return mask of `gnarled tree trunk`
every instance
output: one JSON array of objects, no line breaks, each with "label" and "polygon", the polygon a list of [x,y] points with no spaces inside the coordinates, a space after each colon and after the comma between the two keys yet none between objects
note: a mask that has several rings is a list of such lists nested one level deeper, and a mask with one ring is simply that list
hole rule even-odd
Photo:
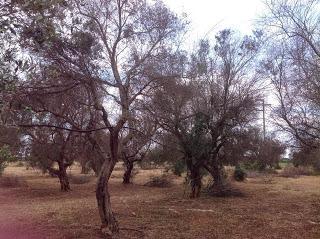
[{"label": "gnarled tree trunk", "polygon": [[101,170],[98,177],[96,191],[96,196],[98,207],[100,217],[102,225],[101,228],[109,228],[112,233],[117,233],[119,230],[118,224],[114,216],[112,211],[110,199],[110,195],[108,189],[108,182],[112,172],[115,165],[115,162],[111,160],[106,160],[102,166]]},{"label": "gnarled tree trunk", "polygon": [[125,171],[123,177],[123,184],[129,184],[130,182],[131,177],[133,168],[133,162],[129,159],[124,159]]},{"label": "gnarled tree trunk", "polygon": [[61,191],[66,192],[70,191],[71,190],[68,178],[67,176],[59,175],[59,178]]},{"label": "gnarled tree trunk", "polygon": [[48,171],[51,176],[58,177],[59,179],[60,184],[60,188],[62,192],[66,192],[71,190],[68,176],[66,170],[68,166],[69,165],[66,165],[62,162],[58,162],[58,170],[54,168],[47,168]]},{"label": "gnarled tree trunk", "polygon": [[192,166],[190,170],[190,181],[191,189],[190,198],[196,198],[200,196],[201,188],[201,176],[199,168]]},{"label": "gnarled tree trunk", "polygon": [[214,182],[213,187],[218,190],[220,190],[218,191],[224,190],[224,184],[225,186],[224,182],[225,183],[223,176],[223,171],[222,167],[221,167],[218,165],[213,165],[212,169]]},{"label": "gnarled tree trunk", "polygon": [[96,196],[98,207],[100,217],[102,225],[101,224],[101,229],[108,228],[113,234],[117,234],[119,232],[119,228],[118,223],[112,211],[109,191],[108,190],[108,183],[113,170],[118,158],[117,154],[118,152],[118,135],[113,135],[110,131],[110,145],[111,155],[110,159],[106,159],[102,165],[101,169],[99,173],[97,182],[96,191]]},{"label": "gnarled tree trunk", "polygon": [[193,164],[192,158],[186,158],[186,162],[188,171],[188,175],[187,176],[189,177],[191,189],[191,192],[189,196],[191,198],[196,198],[200,196],[201,188],[202,184],[201,179],[200,168]]},{"label": "gnarled tree trunk", "polygon": [[58,176],[60,183],[61,191],[66,192],[71,190],[68,176],[66,170],[67,168],[63,162],[59,163],[58,162],[59,169]]},{"label": "gnarled tree trunk", "polygon": [[211,165],[205,165],[205,167],[207,170],[211,175],[214,181],[210,188],[210,190],[213,195],[222,196],[225,194],[226,187],[226,183],[224,177],[224,170],[222,165],[220,165],[217,159],[213,159],[210,164]]}]

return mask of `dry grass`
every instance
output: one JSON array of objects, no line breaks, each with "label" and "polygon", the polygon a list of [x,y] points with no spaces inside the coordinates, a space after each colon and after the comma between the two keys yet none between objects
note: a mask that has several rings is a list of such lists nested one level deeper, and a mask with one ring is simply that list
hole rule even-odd
[{"label": "dry grass", "polygon": [[70,183],[73,184],[84,184],[89,183],[92,179],[93,177],[92,176],[82,175],[72,175],[74,174],[68,176],[69,178]]},{"label": "dry grass", "polygon": [[[143,184],[153,175],[162,175],[162,170],[140,170],[133,184],[125,186],[121,184],[121,178],[112,178],[110,187],[112,204],[121,228],[120,238],[148,238],[152,239],[163,238],[199,239],[222,238],[241,239],[239,238],[266,239],[320,238],[320,177],[310,176],[302,176],[298,178],[288,178],[272,176],[272,182],[265,182],[263,177],[250,178],[244,183],[234,183],[237,188],[244,192],[244,197],[219,198],[206,196],[193,200],[183,197],[182,178],[175,178],[173,187],[163,188],[144,187]],[[0,188],[0,203],[1,207],[0,220],[0,235],[11,235],[12,231],[29,236],[16,238],[43,238],[62,239],[101,238],[99,231],[99,220],[97,212],[94,192],[95,188],[95,180],[79,185],[72,185],[72,192],[62,194],[59,190],[58,179],[44,176],[40,173],[32,170],[27,171],[22,168],[9,167],[4,176],[15,174],[24,178],[28,184],[28,188]],[[77,174],[80,170],[74,167],[71,174]]]},{"label": "dry grass", "polygon": [[7,176],[3,177],[0,177],[0,187],[16,188],[17,187],[26,187],[28,186],[26,180],[23,178],[16,176]]},{"label": "dry grass", "polygon": [[297,167],[291,166],[287,166],[281,171],[280,176],[285,177],[294,177],[305,176],[309,176],[313,174],[313,170],[311,168],[307,167],[303,167],[301,166]]}]

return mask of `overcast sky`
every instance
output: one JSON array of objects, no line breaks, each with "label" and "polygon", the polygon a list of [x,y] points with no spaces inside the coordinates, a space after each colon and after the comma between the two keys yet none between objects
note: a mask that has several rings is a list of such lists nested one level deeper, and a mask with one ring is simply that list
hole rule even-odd
[{"label": "overcast sky", "polygon": [[165,3],[174,11],[179,14],[186,13],[191,23],[191,37],[194,41],[204,37],[209,31],[211,36],[220,29],[230,28],[238,30],[246,34],[250,33],[254,27],[254,21],[258,16],[262,14],[264,7],[262,0],[164,0]]},{"label": "overcast sky", "polygon": [[[186,13],[191,24],[190,27],[190,31],[186,39],[188,45],[192,48],[193,43],[198,40],[205,37],[214,37],[215,33],[222,29],[229,28],[239,31],[244,34],[249,34],[256,28],[255,25],[256,19],[265,12],[265,8],[263,0],[163,0],[171,9],[179,15]],[[271,93],[265,97],[266,103],[274,105],[275,104],[275,100]],[[269,123],[268,119],[270,111],[268,107],[266,107],[267,121],[267,134],[273,128]],[[260,121],[262,127],[262,118]]]}]

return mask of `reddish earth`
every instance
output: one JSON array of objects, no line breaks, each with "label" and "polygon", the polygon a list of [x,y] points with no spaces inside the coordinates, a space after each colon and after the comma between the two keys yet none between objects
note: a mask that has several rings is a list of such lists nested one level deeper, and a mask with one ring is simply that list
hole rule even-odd
[{"label": "reddish earth", "polygon": [[[173,186],[169,188],[156,188],[142,186],[148,180],[150,175],[159,174],[156,170],[141,170],[135,178],[135,183],[127,186],[121,184],[122,171],[118,168],[112,176],[110,187],[112,205],[121,228],[120,233],[120,239],[144,238],[149,239],[241,239],[320,239],[320,177],[310,176],[295,178],[284,178],[273,176],[258,176],[249,179],[243,183],[233,183],[244,193],[244,197],[214,198],[203,195],[200,199],[191,200],[184,194],[186,188],[182,184],[183,178],[176,178]],[[102,238],[94,193],[95,185],[95,177],[90,175],[90,182],[83,184],[72,184],[72,191],[68,193],[60,193],[57,179],[42,175],[32,170],[27,171],[22,168],[10,167],[5,171],[5,176],[19,175],[26,183],[19,187],[0,187],[0,239],[97,239]],[[80,176],[76,167],[71,174]]]},{"label": "reddish earth", "polygon": [[28,226],[15,222],[11,224],[4,224],[0,226],[0,239],[39,239],[48,238],[48,236],[44,234],[46,233],[44,232],[40,232],[32,226]]},{"label": "reddish earth", "polygon": [[21,205],[21,201],[17,199],[14,191],[18,189],[5,189],[0,187],[0,239],[43,239],[47,238],[54,239],[48,227],[38,222],[36,222],[36,218],[32,215],[32,209],[29,213],[26,211],[20,211],[19,204]]}]

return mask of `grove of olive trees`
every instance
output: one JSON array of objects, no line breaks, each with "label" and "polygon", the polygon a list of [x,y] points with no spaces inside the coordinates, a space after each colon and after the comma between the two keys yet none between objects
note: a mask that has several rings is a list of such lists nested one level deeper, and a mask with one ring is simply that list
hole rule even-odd
[{"label": "grove of olive trees", "polygon": [[[184,41],[190,23],[187,17],[179,16],[161,1],[133,0],[52,0],[48,1],[32,0],[1,1],[0,14],[0,175],[6,166],[18,161],[59,179],[61,191],[72,193],[67,170],[80,164],[82,174],[88,174],[92,169],[96,175],[95,198],[102,231],[116,237],[123,228],[119,223],[111,203],[113,195],[109,185],[116,172],[117,162],[123,162],[122,183],[129,189],[133,179],[135,167],[141,168],[143,163],[155,164],[168,167],[177,175],[185,177],[184,183],[188,189],[188,197],[197,200],[203,194],[225,196],[230,186],[227,169],[232,167],[239,172],[246,169],[263,172],[279,170],[281,159],[285,157],[286,148],[293,152],[293,162],[295,166],[313,166],[315,170],[319,169],[318,150],[319,146],[320,66],[320,2],[316,0],[269,0],[265,1],[266,13],[257,22],[265,28],[246,35],[235,29],[218,30],[214,37],[204,37],[196,42],[193,50],[185,46]],[[279,134],[266,133],[260,130],[261,113],[259,109],[262,100],[271,96],[275,98],[270,115],[270,130]],[[127,207],[125,200],[120,199],[121,206]],[[139,190],[129,193],[136,196]]]}]

